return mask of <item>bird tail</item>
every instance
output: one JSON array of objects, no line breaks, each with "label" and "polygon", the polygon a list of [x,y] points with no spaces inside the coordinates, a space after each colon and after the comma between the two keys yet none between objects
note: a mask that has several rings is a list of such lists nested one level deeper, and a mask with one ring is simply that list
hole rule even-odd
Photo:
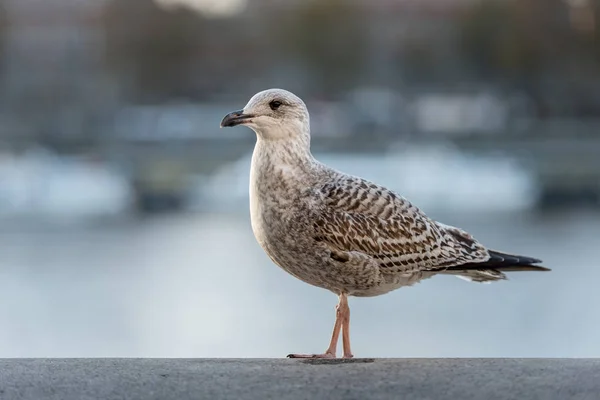
[{"label": "bird tail", "polygon": [[478,282],[488,282],[506,279],[504,272],[535,271],[550,271],[550,269],[537,265],[543,261],[530,257],[517,255],[513,255],[490,250],[489,253],[490,257],[487,261],[478,263],[469,263],[447,268],[445,272],[449,273],[468,280]]}]

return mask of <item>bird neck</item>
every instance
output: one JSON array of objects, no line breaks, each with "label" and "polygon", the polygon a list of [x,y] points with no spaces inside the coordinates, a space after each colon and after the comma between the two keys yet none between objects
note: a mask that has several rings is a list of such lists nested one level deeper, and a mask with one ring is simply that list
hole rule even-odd
[{"label": "bird neck", "polygon": [[255,148],[255,154],[260,155],[260,160],[276,165],[286,165],[291,166],[300,165],[312,161],[313,157],[310,150],[310,134],[298,135],[284,137],[282,136],[278,137],[257,135],[257,142]]},{"label": "bird neck", "polygon": [[255,179],[278,179],[278,177],[299,177],[308,173],[314,162],[309,143],[301,138],[288,138],[284,140],[263,139],[259,136],[256,143],[252,159],[252,174]]}]

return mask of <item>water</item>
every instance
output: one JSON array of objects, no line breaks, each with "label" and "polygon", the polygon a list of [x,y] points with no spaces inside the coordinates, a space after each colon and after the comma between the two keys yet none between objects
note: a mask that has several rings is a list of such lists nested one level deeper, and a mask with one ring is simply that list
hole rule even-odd
[{"label": "water", "polygon": [[[144,220],[104,221],[85,225],[5,226],[0,227],[0,357],[281,357],[291,352],[321,352],[327,347],[337,298],[329,292],[302,283],[273,265],[254,241],[245,209],[237,214],[184,214]],[[486,285],[470,283],[451,277],[437,277],[377,298],[351,299],[353,352],[358,356],[391,357],[425,356],[504,357],[600,357],[600,293],[597,289],[600,273],[597,250],[600,233],[600,215],[579,213],[549,215],[517,214],[431,215],[446,223],[463,226],[491,247],[541,257],[554,272],[512,274],[510,281]]]}]

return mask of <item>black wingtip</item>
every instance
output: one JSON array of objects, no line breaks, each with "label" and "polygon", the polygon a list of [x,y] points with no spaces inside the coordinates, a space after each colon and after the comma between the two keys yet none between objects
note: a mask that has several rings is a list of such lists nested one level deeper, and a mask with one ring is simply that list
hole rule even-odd
[{"label": "black wingtip", "polygon": [[540,264],[542,260],[526,256],[508,254],[490,250],[489,253],[490,259],[484,262],[478,263],[470,263],[451,267],[447,270],[475,270],[492,269],[504,272],[521,272],[528,271],[547,272],[552,270],[550,268],[534,264]]},{"label": "black wingtip", "polygon": [[498,269],[499,271],[508,272],[524,272],[528,271],[541,272],[547,272],[551,271],[551,269],[543,266],[531,265],[515,265],[517,266],[498,267],[494,267],[494,269]]},{"label": "black wingtip", "polygon": [[493,259],[499,258],[502,260],[502,264],[506,265],[508,264],[512,264],[516,266],[521,266],[538,264],[542,263],[542,260],[535,258],[527,256],[509,254],[491,250],[490,249],[489,253],[491,257],[490,261],[495,260]]}]

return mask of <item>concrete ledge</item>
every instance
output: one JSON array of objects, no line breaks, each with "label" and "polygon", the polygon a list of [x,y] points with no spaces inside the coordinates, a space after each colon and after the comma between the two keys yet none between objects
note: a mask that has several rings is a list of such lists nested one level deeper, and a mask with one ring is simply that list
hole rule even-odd
[{"label": "concrete ledge", "polygon": [[448,399],[458,400],[479,399],[541,399],[545,400],[600,399],[600,359],[364,359],[342,360],[241,359],[0,359],[0,400],[138,399],[142,400],[233,399]]}]

